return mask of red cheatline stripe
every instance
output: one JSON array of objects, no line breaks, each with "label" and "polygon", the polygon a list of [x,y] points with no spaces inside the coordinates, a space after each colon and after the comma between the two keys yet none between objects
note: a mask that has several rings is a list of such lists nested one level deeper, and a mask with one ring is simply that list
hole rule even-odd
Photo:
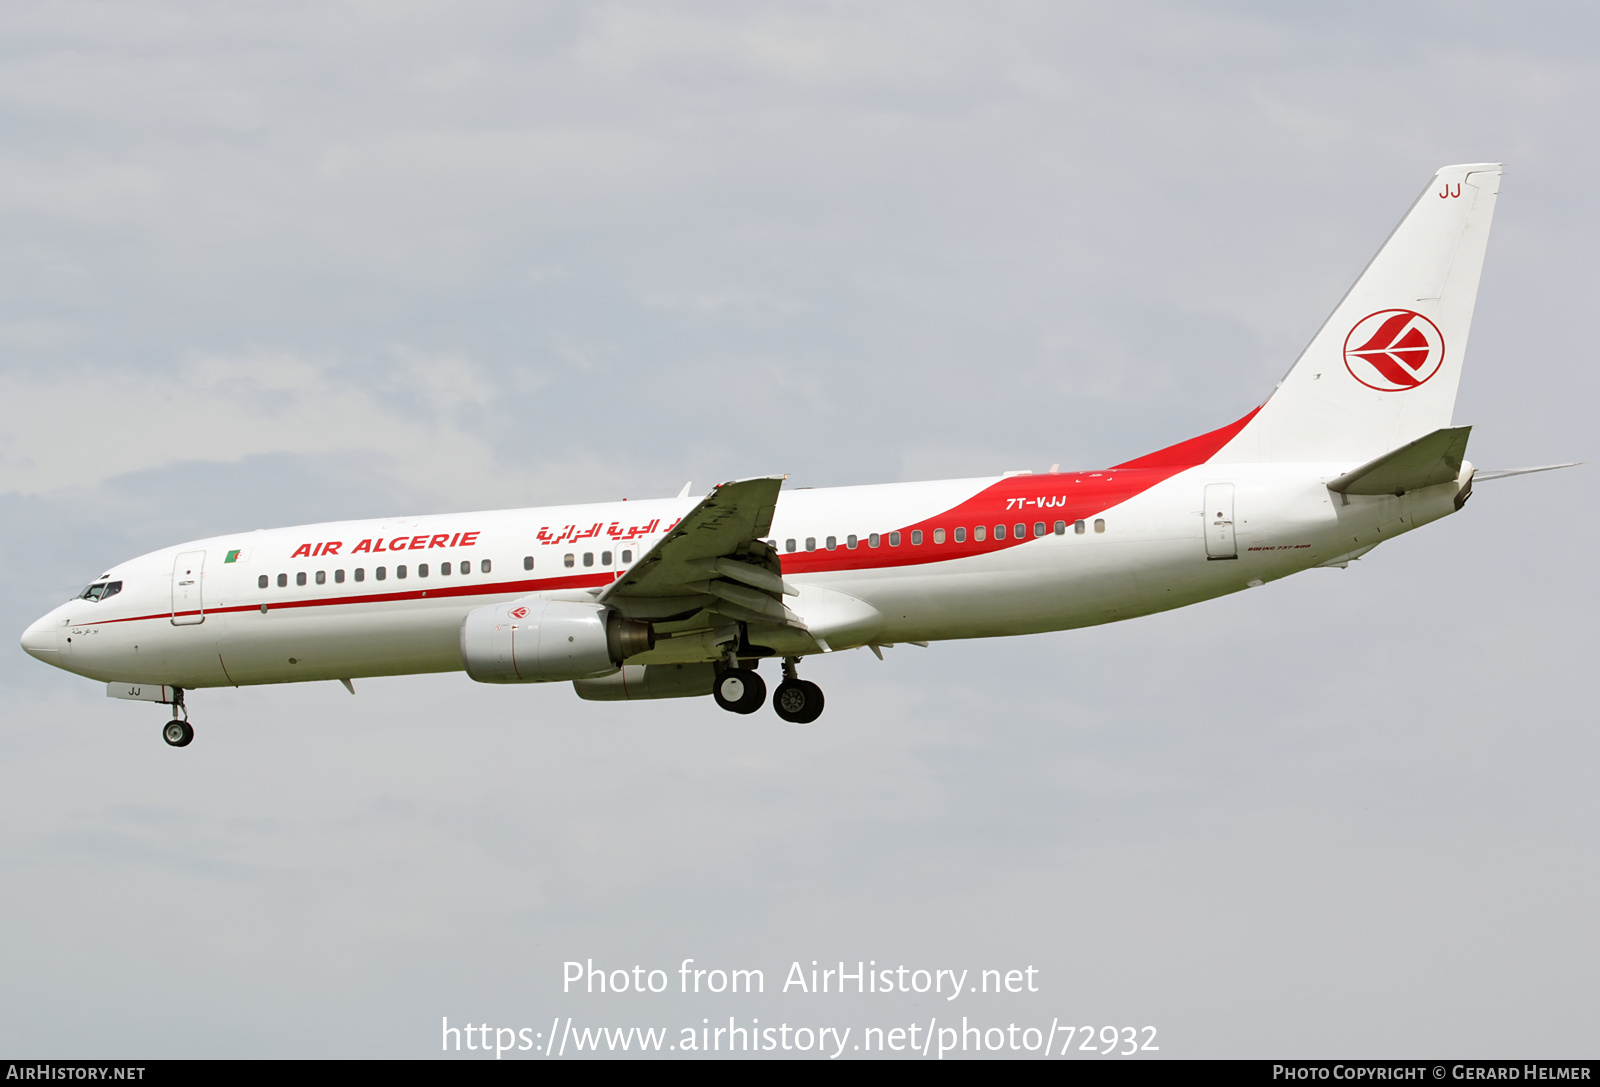
[{"label": "red cheatline stripe", "polygon": [[[258,611],[263,603],[268,605],[269,611],[290,608],[309,608],[428,599],[538,592],[572,588],[592,588],[609,584],[613,579],[612,571],[598,573],[494,583],[481,583],[437,589],[415,590],[393,593],[281,600],[263,599],[251,604],[205,609],[204,614],[209,615]],[[198,609],[174,613],[164,612],[116,619],[92,620],[77,625],[102,625],[197,615],[202,614]]]},{"label": "red cheatline stripe", "polygon": [[[888,568],[942,562],[988,554],[1015,547],[1033,537],[1034,524],[1043,521],[1049,534],[1055,521],[1073,522],[1103,511],[1143,491],[1173,474],[1173,470],[1107,470],[1103,472],[1003,478],[965,501],[941,513],[900,528],[901,545],[892,547],[885,532],[880,546],[872,549],[864,536],[853,551],[842,540],[835,550],[798,551],[780,554],[784,574],[793,574]],[[967,529],[967,541],[955,543],[953,530],[958,527]],[[987,537],[982,543],[973,538],[973,528],[984,525]],[[1005,527],[1005,539],[993,539],[996,525]],[[934,543],[934,532],[942,528],[946,535],[943,543]],[[911,543],[914,530],[923,533],[921,545]],[[1023,538],[1017,538],[1016,525],[1024,525]]]},{"label": "red cheatline stripe", "polygon": [[[781,554],[784,574],[887,568],[956,560],[996,552],[1027,542],[1037,522],[1044,522],[1049,535],[1056,520],[1067,522],[1090,518],[1141,493],[1184,470],[1209,460],[1259,413],[1260,407],[1232,424],[1104,471],[1004,478],[947,511],[900,528],[902,541],[899,547],[889,547],[886,532],[881,547],[872,549],[864,536],[853,551],[842,542],[836,549]],[[954,542],[953,529],[966,527],[969,539],[962,543]],[[975,541],[971,529],[985,525],[987,540]],[[933,531],[942,528],[947,531],[944,544],[933,543]],[[993,539],[995,525],[1006,525],[1006,540]],[[923,531],[923,543],[917,547],[910,543],[912,531]],[[1015,525],[1025,524],[1026,538],[1017,539]]]},{"label": "red cheatline stripe", "polygon": [[[889,568],[948,561],[1000,551],[1027,542],[1037,522],[1044,522],[1049,535],[1056,520],[1069,522],[1086,519],[1128,500],[1184,470],[1208,461],[1257,415],[1259,407],[1232,424],[1103,471],[1004,478],[943,513],[902,527],[900,547],[888,547],[886,531],[880,548],[870,548],[864,535],[853,551],[841,543],[837,549],[780,554],[784,574]],[[320,607],[471,596],[499,595],[607,586],[617,570],[597,573],[368,595],[274,601],[270,599],[208,610],[206,615],[258,611],[262,602],[271,609]],[[175,613],[165,612],[119,619],[93,620],[80,625],[103,625],[201,614],[198,610]],[[952,530],[964,526],[970,535],[964,543],[955,543]],[[972,538],[971,529],[985,525],[989,538],[981,542]],[[945,544],[933,544],[933,532],[941,527],[947,531]],[[1007,526],[1004,541],[992,538],[995,525]],[[923,545],[910,544],[912,531],[924,532]],[[1017,538],[1014,526],[1024,524],[1024,538]]]},{"label": "red cheatline stripe", "polygon": [[1113,466],[1117,469],[1150,468],[1163,467],[1179,470],[1205,463],[1218,452],[1242,430],[1260,411],[1262,407],[1257,407],[1241,419],[1213,431],[1164,448],[1153,453]]}]

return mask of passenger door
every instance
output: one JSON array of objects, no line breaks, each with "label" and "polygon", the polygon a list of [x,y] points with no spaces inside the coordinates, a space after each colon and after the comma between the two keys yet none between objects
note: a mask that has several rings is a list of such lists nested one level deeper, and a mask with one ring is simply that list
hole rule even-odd
[{"label": "passenger door", "polygon": [[1206,486],[1204,494],[1204,515],[1206,552],[1208,560],[1237,559],[1234,523],[1234,485],[1230,483],[1219,483]]},{"label": "passenger door", "polygon": [[202,591],[205,551],[194,551],[179,554],[175,560],[172,583],[172,608],[171,621],[173,625],[194,625],[204,622]]}]

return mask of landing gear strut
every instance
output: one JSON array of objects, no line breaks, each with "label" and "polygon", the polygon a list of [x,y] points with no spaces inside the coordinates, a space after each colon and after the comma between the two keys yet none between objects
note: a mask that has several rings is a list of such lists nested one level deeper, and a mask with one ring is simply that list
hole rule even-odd
[{"label": "landing gear strut", "polygon": [[[187,712],[181,688],[176,688],[172,704],[175,716],[163,727],[162,734],[164,740],[168,745],[181,748],[190,744],[194,737],[194,731],[187,719]],[[175,715],[182,713],[180,717]]]},{"label": "landing gear strut", "polygon": [[797,678],[797,658],[791,657],[784,660],[783,671],[784,678],[777,688],[773,698],[773,709],[783,721],[798,724],[808,724],[816,720],[822,713],[825,701],[823,693],[817,684]]}]

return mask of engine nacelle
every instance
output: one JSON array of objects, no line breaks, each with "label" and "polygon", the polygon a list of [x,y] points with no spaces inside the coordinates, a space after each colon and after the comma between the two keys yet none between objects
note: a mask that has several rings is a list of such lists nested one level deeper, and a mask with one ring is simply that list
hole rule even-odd
[{"label": "engine nacelle", "polygon": [[489,683],[510,683],[564,681],[610,674],[628,657],[648,650],[655,640],[649,624],[626,619],[602,605],[584,602],[534,599],[495,604],[473,610],[463,621],[460,638],[464,668],[473,680]]}]

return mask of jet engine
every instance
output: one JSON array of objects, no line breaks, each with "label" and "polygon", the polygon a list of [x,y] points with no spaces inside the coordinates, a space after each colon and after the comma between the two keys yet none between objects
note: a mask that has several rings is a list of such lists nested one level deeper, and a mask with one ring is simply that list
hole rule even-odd
[{"label": "jet engine", "polygon": [[462,623],[460,639],[464,668],[473,680],[489,683],[512,683],[562,681],[611,674],[629,657],[647,651],[655,643],[650,624],[628,619],[597,603],[531,599],[484,606],[469,613]]}]

